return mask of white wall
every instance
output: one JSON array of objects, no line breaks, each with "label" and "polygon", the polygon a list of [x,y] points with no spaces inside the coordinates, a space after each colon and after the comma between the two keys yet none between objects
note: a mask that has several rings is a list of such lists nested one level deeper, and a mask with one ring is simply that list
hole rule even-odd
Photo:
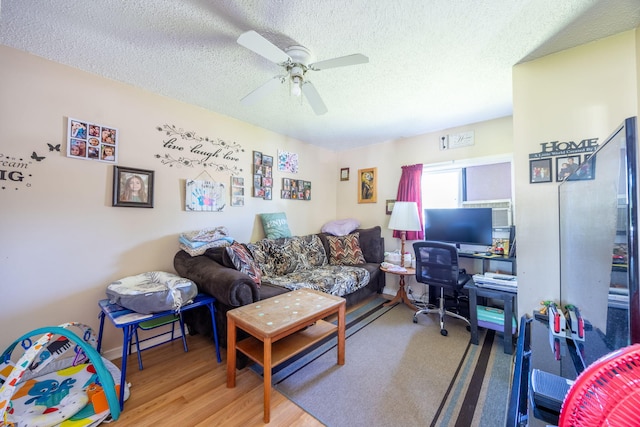
[{"label": "white wall", "polygon": [[518,296],[519,314],[532,313],[542,300],[559,300],[559,241],[557,182],[529,184],[529,154],[541,151],[541,143],[552,141],[579,141],[586,138],[598,137],[602,142],[625,118],[638,115],[638,73],[637,62],[640,54],[637,31],[630,31],[516,66],[513,74],[514,96],[514,129],[515,193],[517,204],[517,247],[519,292]]},{"label": "white wall", "polygon": [[[97,329],[97,301],[105,296],[105,287],[114,280],[146,271],[161,270],[173,272],[173,257],[178,249],[178,233],[205,227],[224,225],[237,240],[245,242],[258,240],[264,235],[256,214],[264,212],[286,211],[292,232],[300,235],[318,231],[323,223],[336,218],[336,154],[217,114],[48,61],[0,45],[0,171],[15,169],[14,163],[27,163],[24,182],[0,181],[0,203],[2,207],[0,258],[0,348],[5,348],[22,334],[38,327],[72,321],[87,323]],[[229,173],[216,173],[213,168],[164,166],[154,155],[167,152],[162,149],[163,134],[155,129],[165,124],[173,125],[201,136],[239,143],[244,150],[237,165],[243,169],[247,194],[244,207],[228,207],[221,213],[184,211],[184,187],[186,179],[196,179],[203,171],[228,185]],[[155,207],[151,209],[111,207],[113,164],[66,158],[66,117],[71,117],[117,127],[120,133],[118,166],[155,170]],[[275,156],[278,149],[298,153],[301,171],[297,174],[281,173],[274,169],[274,196],[271,202],[250,197],[252,182],[251,169],[253,149]],[[280,200],[281,181],[284,176],[312,181],[312,201]],[[107,350],[121,344],[121,333],[108,325],[104,344]],[[62,152],[50,152],[47,143],[61,144]],[[30,159],[33,151],[46,158],[40,162]]]}]

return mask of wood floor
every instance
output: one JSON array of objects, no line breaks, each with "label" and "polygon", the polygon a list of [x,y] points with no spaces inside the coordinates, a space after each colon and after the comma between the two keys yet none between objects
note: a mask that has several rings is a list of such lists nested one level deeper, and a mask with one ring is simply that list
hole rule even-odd
[{"label": "wood floor", "polygon": [[[226,351],[222,351],[222,363],[217,364],[214,345],[207,339],[198,335],[188,337],[189,352],[185,353],[180,339],[142,352],[144,369],[139,372],[135,355],[129,356],[127,380],[131,385],[131,393],[118,420],[110,424],[118,427],[131,426],[265,426],[263,419],[263,379],[247,367],[237,372],[236,387],[232,389],[226,388]],[[271,426],[320,426],[324,425],[276,391],[272,389],[271,402]],[[120,359],[113,362],[120,367]]]},{"label": "wood floor", "polygon": [[[263,379],[248,368],[237,371],[236,388],[226,388],[226,349],[221,348],[222,363],[218,364],[215,357],[215,348],[211,341],[200,335],[186,337],[189,351],[185,353],[180,339],[142,352],[144,369],[139,372],[135,353],[128,358],[127,381],[131,384],[130,395],[118,420],[110,424],[117,427],[132,426],[219,426],[232,427],[263,426]],[[271,417],[270,426],[301,426],[308,427],[324,425],[274,389],[271,395]],[[114,361],[120,367],[120,358]]]}]

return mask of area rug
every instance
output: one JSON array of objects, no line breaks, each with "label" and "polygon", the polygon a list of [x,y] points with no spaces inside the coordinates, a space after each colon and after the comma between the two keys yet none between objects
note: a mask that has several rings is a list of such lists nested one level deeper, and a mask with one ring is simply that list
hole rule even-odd
[{"label": "area rug", "polygon": [[413,311],[404,305],[397,305],[391,309],[375,312],[373,321],[361,321],[361,327],[349,334],[346,343],[346,365],[336,366],[337,348],[319,350],[319,355],[308,354],[304,364],[274,380],[275,388],[328,427],[355,426],[490,426],[504,425],[512,368],[512,356],[503,353],[502,339],[496,339],[494,331],[480,331],[480,346],[470,345],[468,332],[464,323],[456,319],[447,319],[448,337],[441,336],[436,316],[420,315],[418,325],[412,322]]}]

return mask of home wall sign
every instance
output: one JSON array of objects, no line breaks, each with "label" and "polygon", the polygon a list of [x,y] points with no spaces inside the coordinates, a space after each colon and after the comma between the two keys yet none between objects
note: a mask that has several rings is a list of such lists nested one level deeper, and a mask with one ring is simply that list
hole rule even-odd
[{"label": "home wall sign", "polygon": [[[541,151],[537,153],[529,153],[530,165],[530,183],[553,182],[554,175],[556,182],[560,182],[566,179],[593,179],[595,175],[595,163],[594,159],[588,159],[589,155],[597,150],[598,146],[598,138],[588,138],[576,143],[575,141],[553,141],[541,143]],[[571,178],[567,178],[574,172],[576,172]]]},{"label": "home wall sign", "polygon": [[534,159],[557,156],[566,156],[585,153],[595,152],[598,147],[598,138],[590,138],[588,139],[584,139],[578,143],[571,141],[566,141],[562,142],[558,141],[545,142],[540,144],[541,148],[541,151],[537,153],[533,153],[529,154],[529,159]]},{"label": "home wall sign", "polygon": [[165,154],[154,154],[155,158],[160,159],[161,163],[170,167],[191,167],[200,166],[213,168],[218,172],[227,172],[233,175],[240,174],[243,170],[236,165],[240,160],[239,155],[245,151],[238,142],[227,142],[220,138],[199,137],[194,131],[186,131],[173,125],[166,124],[155,128],[160,132],[165,135],[160,144]]}]

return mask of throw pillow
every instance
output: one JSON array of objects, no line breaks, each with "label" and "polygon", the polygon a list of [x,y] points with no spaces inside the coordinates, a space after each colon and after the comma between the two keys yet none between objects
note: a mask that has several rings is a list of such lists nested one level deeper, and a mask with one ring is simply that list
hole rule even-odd
[{"label": "throw pillow", "polygon": [[349,234],[360,226],[360,222],[355,219],[343,219],[341,220],[337,220],[331,221],[327,223],[322,226],[321,231],[325,233],[337,236],[341,236]]},{"label": "throw pillow", "polygon": [[365,260],[359,242],[359,233],[355,232],[346,236],[327,236],[330,249],[329,261],[331,265],[353,265],[364,264]]},{"label": "throw pillow", "polygon": [[227,247],[226,250],[234,266],[237,270],[250,276],[251,278],[259,287],[261,282],[261,269],[256,265],[247,249],[241,243],[234,242],[231,246]]},{"label": "throw pillow", "polygon": [[380,263],[384,261],[384,245],[381,236],[381,226],[376,226],[368,229],[360,229],[356,230],[359,234],[359,240],[363,253],[366,262],[375,263]]},{"label": "throw pillow", "polygon": [[291,237],[291,234],[285,212],[278,212],[280,213],[260,214],[261,219],[266,238],[271,239],[275,239],[285,237]]}]

